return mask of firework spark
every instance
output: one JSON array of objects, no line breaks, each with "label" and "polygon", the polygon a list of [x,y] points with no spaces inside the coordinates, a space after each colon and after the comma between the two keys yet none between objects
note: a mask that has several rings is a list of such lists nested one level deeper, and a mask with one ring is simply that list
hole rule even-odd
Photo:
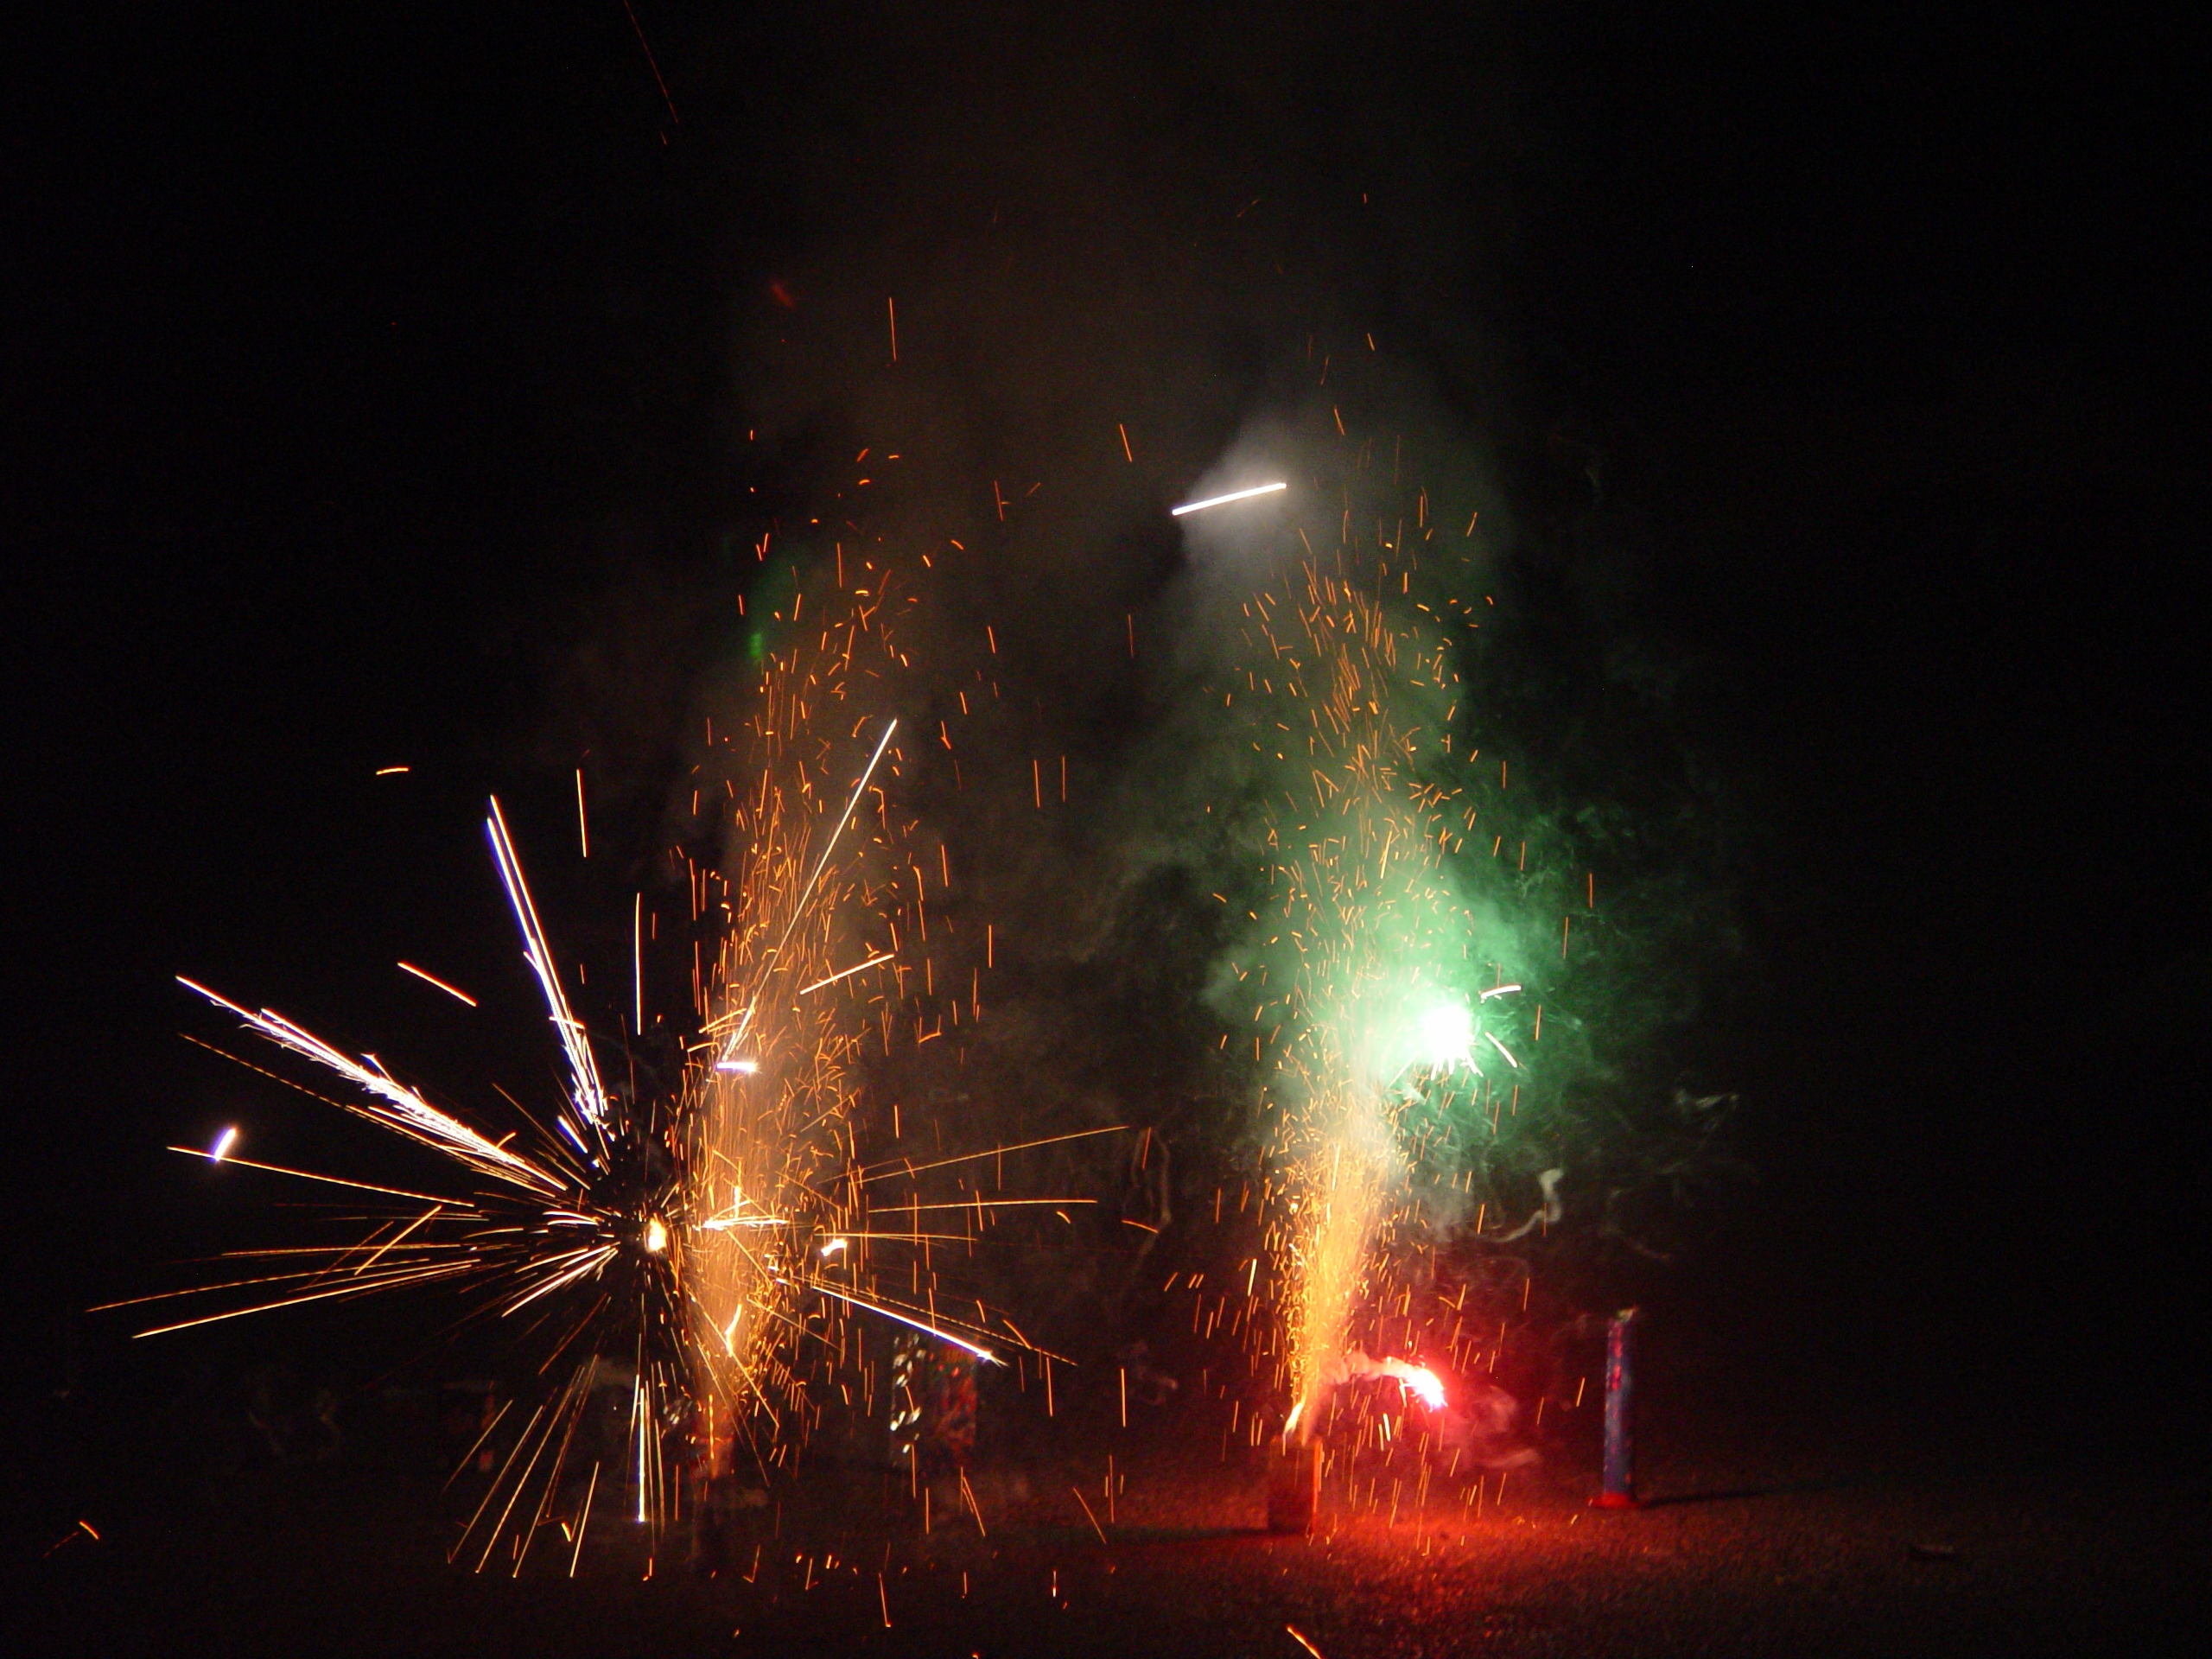
[{"label": "firework spark", "polygon": [[[868,1408],[885,1384],[854,1316],[925,1334],[990,1365],[1014,1349],[1041,1354],[1007,1318],[950,1279],[955,1260],[995,1242],[1002,1217],[1070,1198],[984,1197],[957,1173],[962,1166],[1084,1136],[1072,1134],[919,1162],[899,1153],[898,1116],[872,1109],[870,1066],[937,1036],[950,1012],[930,998],[931,915],[914,831],[888,786],[907,768],[896,718],[877,712],[905,671],[900,628],[918,601],[884,601],[894,576],[864,559],[823,575],[790,607],[817,619],[815,629],[770,652],[747,720],[723,740],[732,772],[729,870],[708,879],[730,917],[699,1011],[702,1031],[680,1109],[686,1178],[682,1279],[696,1393],[765,1468],[786,1435],[804,1433],[814,1389],[840,1372]],[[956,1193],[935,1198],[926,1181],[950,1178]]]},{"label": "firework spark", "polygon": [[1446,645],[1391,608],[1379,577],[1348,544],[1329,565],[1309,554],[1283,588],[1259,593],[1245,604],[1247,660],[1231,695],[1262,758],[1272,757],[1281,785],[1263,808],[1274,907],[1237,970],[1273,1125],[1262,1231],[1277,1306],[1272,1357],[1287,1407],[1285,1432],[1311,1433],[1320,1402],[1351,1376],[1393,1375],[1425,1399],[1442,1397],[1435,1374],[1408,1359],[1369,1360],[1354,1333],[1379,1337],[1377,1309],[1398,1297],[1392,1274],[1396,1241],[1433,1230],[1416,1177],[1436,1185],[1469,1150],[1469,1123],[1446,1120],[1439,1105],[1488,1102],[1521,1064],[1505,1041],[1519,999],[1483,943],[1496,932],[1467,899],[1449,859],[1473,821],[1474,804],[1435,760],[1450,756],[1450,710],[1458,683]]},{"label": "firework spark", "polygon": [[[560,1300],[558,1318],[524,1322],[532,1332],[548,1332],[540,1371],[569,1363],[564,1383],[532,1414],[454,1549],[486,1565],[500,1535],[514,1525],[516,1571],[543,1525],[582,1525],[586,1516],[556,1513],[569,1449],[588,1408],[604,1354],[626,1353],[634,1367],[637,1418],[649,1452],[659,1437],[642,1426],[665,1417],[680,1341],[673,1275],[666,1258],[674,1184],[653,1174],[654,1112],[619,1109],[601,1082],[588,1034],[563,993],[501,808],[491,801],[486,830],[567,1065],[568,1085],[550,1132],[536,1122],[496,1139],[398,1079],[373,1055],[352,1056],[273,1009],[250,1009],[190,979],[179,982],[270,1042],[346,1079],[351,1096],[316,1096],[442,1155],[454,1190],[428,1192],[237,1157],[238,1130],[227,1129],[211,1149],[175,1148],[214,1161],[341,1190],[366,1200],[367,1232],[343,1243],[234,1252],[238,1257],[284,1258],[283,1268],[108,1306],[137,1306],[177,1297],[233,1304],[139,1332],[149,1337],[260,1313],[429,1285],[467,1294],[474,1318],[508,1319]],[[658,1513],[665,1494],[655,1456],[639,1459],[639,1502]],[[541,1491],[534,1510],[520,1506],[526,1484]]]},{"label": "firework spark", "polygon": [[[677,1096],[662,1100],[610,1090],[560,975],[503,810],[491,802],[486,834],[563,1063],[560,1099],[545,1121],[496,1138],[394,1076],[374,1055],[351,1055],[272,1009],[252,1010],[190,980],[180,982],[265,1040],[346,1080],[345,1098],[303,1090],[438,1154],[450,1180],[429,1192],[237,1157],[235,1128],[191,1156],[340,1190],[367,1207],[368,1231],[343,1243],[239,1252],[277,1267],[111,1306],[213,1297],[224,1306],[140,1332],[146,1337],[287,1307],[430,1285],[473,1295],[473,1317],[510,1319],[555,1385],[521,1422],[453,1551],[481,1570],[505,1536],[517,1574],[544,1527],[563,1529],[573,1571],[606,1459],[577,1465],[613,1387],[627,1392],[623,1511],[656,1530],[670,1519],[683,1484],[671,1478],[669,1446],[690,1434],[709,1453],[741,1435],[762,1474],[818,1414],[809,1390],[842,1370],[869,1404],[882,1368],[869,1364],[855,1315],[930,1337],[990,1364],[1012,1348],[1056,1359],[954,1280],[937,1249],[995,1243],[1001,1212],[1090,1203],[1073,1197],[986,1197],[955,1171],[974,1162],[1115,1130],[1083,1131],[918,1162],[898,1154],[867,1109],[868,1057],[929,1038],[930,1000],[908,988],[917,965],[930,984],[928,904],[910,834],[885,786],[900,766],[895,717],[852,714],[863,688],[878,696],[903,661],[886,620],[887,575],[868,564],[839,611],[844,567],[811,614],[836,619],[769,656],[750,717],[730,748],[748,771],[728,829],[730,872],[690,868],[693,921],[720,928],[717,963],[696,985],[699,1038]],[[632,1018],[643,1035],[645,977],[642,894],[632,915]],[[404,963],[407,972],[470,1001],[446,982]]]}]

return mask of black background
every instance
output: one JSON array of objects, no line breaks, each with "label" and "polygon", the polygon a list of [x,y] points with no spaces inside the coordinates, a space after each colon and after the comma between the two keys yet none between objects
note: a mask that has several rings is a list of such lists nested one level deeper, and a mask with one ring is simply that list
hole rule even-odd
[{"label": "black background", "polygon": [[[1714,1039],[1765,1178],[1702,1273],[1710,1310],[1818,1340],[1822,1363],[1899,1383],[2026,1370],[2102,1415],[2168,1392],[2201,1184],[2206,1003],[2198,486],[2204,450],[2180,61],[2149,31],[1994,14],[1514,5],[1369,18],[1254,9],[1205,23],[977,8],[944,25],[861,6],[771,20],[639,0],[671,111],[620,3],[156,11],[49,16],[10,69],[9,219],[4,1112],[10,1345],[33,1388],[79,1363],[158,1364],[75,1317],[208,1227],[209,1183],[158,1149],[211,1135],[237,1090],[174,1034],[192,1018],[171,975],[203,976],[371,1048],[405,1029],[410,1063],[430,1076],[471,1040],[433,994],[391,980],[401,955],[482,984],[512,961],[474,829],[484,791],[507,797],[530,842],[565,848],[582,730],[572,686],[626,583],[675,580],[746,514],[730,433],[768,283],[799,267],[874,293],[837,253],[892,156],[1022,139],[976,109],[1102,111],[1129,98],[1180,119],[1146,151],[1224,203],[1271,192],[1298,205],[1317,270],[1399,337],[1428,340],[1445,393],[1484,430],[1534,518],[1562,454],[1599,456],[1637,565],[1641,617],[1699,659],[1694,728],[1755,800],[1766,841],[1747,898],[1764,997]],[[588,936],[620,879],[547,871],[547,906]],[[609,861],[641,856],[653,817],[643,794],[609,807]],[[1148,211],[1136,185],[1089,206],[1094,226]],[[703,645],[668,642],[674,684]]]}]

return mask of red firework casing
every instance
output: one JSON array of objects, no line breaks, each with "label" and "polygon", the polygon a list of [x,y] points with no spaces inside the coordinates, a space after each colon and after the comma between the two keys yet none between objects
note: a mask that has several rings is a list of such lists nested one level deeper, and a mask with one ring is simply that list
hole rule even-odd
[{"label": "red firework casing", "polygon": [[1301,1442],[1290,1442],[1281,1446],[1269,1460],[1267,1522],[1269,1532],[1302,1535],[1311,1530],[1319,1506],[1323,1450],[1318,1436]]}]

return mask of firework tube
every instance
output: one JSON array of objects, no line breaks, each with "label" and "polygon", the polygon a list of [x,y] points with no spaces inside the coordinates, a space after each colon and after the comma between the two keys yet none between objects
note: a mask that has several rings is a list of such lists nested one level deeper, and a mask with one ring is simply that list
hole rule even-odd
[{"label": "firework tube", "polygon": [[1633,1487],[1633,1414],[1635,1332],[1639,1311],[1631,1307],[1617,1313],[1608,1323],[1605,1373],[1605,1435],[1601,1493],[1595,1502],[1599,1508],[1619,1509],[1637,1507]]},{"label": "firework tube", "polygon": [[1319,1435],[1309,1432],[1303,1434],[1287,1433],[1280,1439],[1268,1468],[1267,1526],[1271,1533],[1303,1535],[1312,1530],[1319,1504],[1323,1449]]}]

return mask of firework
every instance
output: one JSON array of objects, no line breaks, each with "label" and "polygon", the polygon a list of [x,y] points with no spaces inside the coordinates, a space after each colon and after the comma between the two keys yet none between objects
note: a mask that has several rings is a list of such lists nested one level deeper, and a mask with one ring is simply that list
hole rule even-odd
[{"label": "firework", "polygon": [[[858,1383],[864,1412],[887,1382],[852,1321],[861,1314],[996,1364],[1009,1348],[1056,1360],[960,1282],[941,1250],[971,1258],[1005,1211],[1086,1204],[1071,1197],[985,1197],[957,1173],[969,1164],[1084,1136],[1057,1135],[918,1162],[900,1154],[895,1105],[887,1136],[868,1105],[868,1060],[932,1037],[928,901],[906,822],[886,786],[900,767],[897,719],[855,706],[886,702],[903,657],[887,623],[888,574],[864,563],[849,594],[842,561],[814,594],[810,631],[772,650],[738,735],[722,747],[746,786],[730,779],[727,872],[685,861],[694,921],[719,936],[716,964],[695,982],[697,1033],[679,1090],[664,1100],[610,1090],[561,977],[503,812],[493,800],[485,830],[562,1058],[561,1098],[545,1120],[496,1139],[396,1077],[372,1055],[349,1055],[278,1013],[250,1009],[189,980],[181,982],[269,1042],[345,1079],[343,1099],[283,1080],[440,1154],[447,1179],[425,1192],[240,1157],[235,1128],[194,1156],[339,1189],[362,1205],[364,1230],[344,1243],[238,1252],[276,1267],[168,1294],[225,1305],[141,1332],[147,1337],[276,1309],[426,1286],[465,1293],[474,1316],[501,1319],[553,1383],[515,1433],[453,1552],[481,1570],[505,1536],[518,1575],[541,1531],[561,1529],[573,1573],[597,1494],[626,1490],[626,1516],[659,1532],[683,1496],[678,1452],[689,1435],[711,1481],[721,1452],[741,1438],[764,1479],[820,1415],[810,1388],[842,1374]],[[610,1387],[627,1393],[620,1459],[608,1458],[601,1417]],[[633,917],[634,1019],[644,1028],[643,897]],[[466,994],[410,963],[401,968],[474,1006]]]},{"label": "firework", "polygon": [[[549,1125],[526,1118],[523,1131],[495,1139],[394,1076],[374,1055],[351,1056],[276,1011],[249,1009],[189,979],[180,982],[270,1043],[345,1079],[349,1096],[326,1096],[288,1078],[281,1080],[441,1154],[444,1191],[419,1191],[240,1157],[234,1127],[209,1148],[174,1151],[342,1191],[361,1202],[365,1230],[341,1244],[275,1247],[234,1253],[234,1258],[282,1265],[168,1295],[226,1306],[151,1325],[138,1335],[156,1336],[276,1309],[435,1285],[466,1295],[474,1316],[512,1319],[541,1344],[538,1370],[565,1378],[524,1422],[453,1552],[481,1568],[512,1527],[518,1573],[538,1531],[557,1522],[580,1540],[600,1478],[595,1464],[574,1514],[564,1512],[572,1452],[609,1353],[628,1359],[634,1471],[641,1512],[659,1514],[667,1484],[658,1452],[680,1342],[668,1219],[679,1196],[655,1147],[666,1132],[652,1104],[622,1104],[603,1086],[588,1035],[564,994],[502,810],[493,799],[485,827],[565,1063],[565,1089]],[[159,1296],[108,1306],[143,1306]]]},{"label": "firework", "polygon": [[[1382,1308],[1397,1297],[1392,1264],[1459,1204],[1452,1182],[1478,1140],[1496,1137],[1495,1106],[1519,1073],[1518,982],[1508,982],[1495,941],[1499,930],[1469,900],[1449,859],[1473,827],[1474,806],[1448,769],[1456,677],[1444,644],[1394,613],[1379,594],[1380,581],[1347,552],[1332,569],[1308,557],[1286,589],[1257,594],[1245,607],[1249,661],[1240,686],[1255,746],[1286,783],[1262,804],[1274,909],[1239,972],[1273,1123],[1262,1232],[1278,1298],[1274,1361],[1288,1402],[1285,1432],[1310,1432],[1319,1402],[1353,1376],[1392,1376],[1431,1406],[1443,1396],[1434,1372],[1406,1358],[1370,1359],[1357,1336],[1382,1343]],[[1398,1340],[1410,1350],[1416,1338],[1408,1319]]]},{"label": "firework", "polygon": [[932,1039],[959,1018],[958,1001],[934,996],[931,903],[913,823],[900,812],[892,785],[907,767],[896,720],[877,711],[894,700],[907,663],[901,644],[918,599],[886,599],[896,576],[862,558],[823,572],[775,617],[792,637],[770,648],[746,719],[721,745],[733,809],[727,874],[699,873],[697,891],[730,911],[715,970],[702,991],[702,1030],[687,1076],[682,1113],[686,1180],[682,1278],[696,1390],[764,1471],[809,1426],[811,1388],[842,1374],[866,1413],[893,1390],[880,1353],[871,1357],[855,1315],[935,1338],[988,1366],[1015,1348],[1047,1357],[957,1278],[957,1268],[996,1231],[1003,1212],[1067,1208],[1067,1198],[986,1197],[963,1178],[967,1165],[1084,1136],[1071,1134],[918,1161],[902,1153],[899,1116],[877,1109],[868,1088],[871,1065]]}]

